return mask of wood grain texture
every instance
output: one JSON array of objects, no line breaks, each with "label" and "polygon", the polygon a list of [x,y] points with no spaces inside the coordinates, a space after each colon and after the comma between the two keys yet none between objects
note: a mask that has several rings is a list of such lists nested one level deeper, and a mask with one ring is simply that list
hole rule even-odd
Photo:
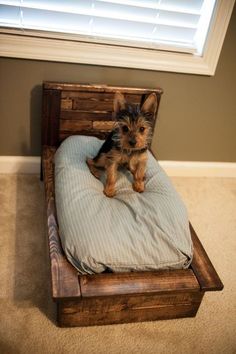
[{"label": "wood grain texture", "polygon": [[113,114],[112,116],[112,112],[102,111],[94,111],[88,112],[88,111],[68,110],[63,110],[65,111],[61,111],[60,117],[61,119],[72,120],[81,120],[96,121],[103,120],[101,121],[108,120],[112,120]]},{"label": "wood grain texture", "polygon": [[92,125],[92,126],[94,130],[102,131],[106,130],[104,131],[111,131],[113,129],[114,125],[115,122],[113,121],[94,121]]},{"label": "wood grain texture", "polygon": [[73,131],[90,130],[93,126],[92,121],[86,120],[60,120],[60,131]]},{"label": "wood grain texture", "polygon": [[46,145],[49,146],[57,146],[59,142],[58,140],[59,134],[59,124],[60,110],[61,92],[57,90],[49,89],[51,90],[43,90],[43,94],[42,117],[42,146]]},{"label": "wood grain texture", "polygon": [[194,253],[193,260],[191,266],[196,277],[202,290],[207,291],[214,291],[223,289],[223,284],[220,279],[206,252],[196,234],[191,224],[190,223],[190,228],[194,249]]},{"label": "wood grain texture", "polygon": [[128,296],[127,295],[106,297],[90,298],[84,298],[79,302],[74,301],[60,302],[58,314],[59,325],[63,327],[74,326],[86,326],[123,323],[137,322],[159,320],[186,317],[191,317],[195,316],[200,305],[204,293],[197,292],[195,293],[190,293],[186,292],[181,294],[162,294]]},{"label": "wood grain texture", "polygon": [[91,111],[105,111],[112,112],[113,110],[113,100],[106,101],[106,100],[85,99],[84,99],[77,98],[73,100],[73,108],[74,110]]},{"label": "wood grain texture", "polygon": [[83,297],[109,296],[129,294],[144,294],[161,293],[189,291],[199,291],[199,284],[191,269],[185,270],[167,270],[152,272],[140,272],[108,274],[86,275],[80,276],[80,282],[81,292]]},{"label": "wood grain texture", "polygon": [[[96,101],[107,102],[112,102],[114,98],[114,92],[107,93],[105,92],[99,92],[93,91],[91,86],[91,90],[86,92],[80,91],[62,91],[61,94],[62,99],[71,99],[72,101],[75,99],[79,99]],[[125,93],[124,95],[127,101],[131,101],[133,103],[140,103],[140,94],[138,94],[132,93],[134,94]]]},{"label": "wood grain texture", "polygon": [[109,314],[102,311],[100,313],[94,314],[92,310],[87,313],[74,312],[69,314],[64,312],[67,307],[63,307],[59,303],[58,323],[60,327],[79,327],[94,326],[116,324],[120,324],[136,322],[141,322],[163,320],[174,319],[188,317],[192,317],[196,316],[199,305],[194,304],[184,305],[175,305],[167,308],[163,306],[154,310],[153,308],[137,309],[139,310],[131,311],[109,312]]},{"label": "wood grain texture", "polygon": [[64,110],[72,110],[73,106],[73,100],[70,98],[63,99],[62,97],[61,102],[61,111]]},{"label": "wood grain texture", "polygon": [[54,176],[53,159],[56,148],[43,146],[43,168],[47,207],[47,221],[49,244],[49,249],[51,268],[52,294],[53,299],[55,300],[81,296],[77,272],[76,270],[66,259],[60,243],[59,233],[56,215],[54,187]]},{"label": "wood grain texture", "polygon": [[128,87],[122,86],[110,86],[103,84],[105,85],[89,84],[68,83],[48,82],[48,81],[43,83],[44,89],[54,89],[68,91],[91,91],[91,87],[93,87],[93,91],[96,92],[104,92],[106,93],[113,92],[116,90],[125,91],[128,93],[135,93],[133,94],[141,93],[148,93],[151,91],[150,90],[155,92],[159,95],[163,94],[163,90],[160,88],[151,88],[153,89],[147,88]]},{"label": "wood grain texture", "polygon": [[71,135],[93,135],[98,137],[104,139],[111,130],[115,119],[113,109],[113,103],[115,92],[120,91],[124,95],[128,102],[136,104],[142,104],[147,96],[151,93],[156,92],[158,104],[152,123],[153,129],[155,124],[159,102],[161,97],[162,90],[158,88],[151,89],[143,88],[135,88],[115,86],[54,83],[45,82],[43,86],[43,113],[43,145],[57,146],[66,138]]}]

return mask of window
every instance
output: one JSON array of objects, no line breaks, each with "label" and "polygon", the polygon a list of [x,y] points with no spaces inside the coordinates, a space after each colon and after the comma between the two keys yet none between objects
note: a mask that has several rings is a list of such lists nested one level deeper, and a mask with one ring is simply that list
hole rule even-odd
[{"label": "window", "polygon": [[210,48],[214,48],[216,43],[210,43],[217,40],[218,55],[215,61],[217,61],[227,27],[233,7],[234,1],[212,0],[101,0],[70,0],[66,1],[44,0],[0,0],[1,50],[0,54],[4,56],[11,56],[22,57],[24,51],[24,58],[52,60],[132,67],[155,70],[162,70],[214,74],[216,62],[210,64],[206,60]]}]

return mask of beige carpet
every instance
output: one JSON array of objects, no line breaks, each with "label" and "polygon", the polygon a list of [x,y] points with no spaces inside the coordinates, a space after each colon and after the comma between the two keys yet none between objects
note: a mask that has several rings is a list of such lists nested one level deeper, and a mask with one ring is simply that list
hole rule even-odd
[{"label": "beige carpet", "polygon": [[0,322],[0,354],[22,353],[27,354],[79,353],[83,354],[102,353],[116,354],[135,353],[169,353],[204,353],[225,354],[236,353],[236,303],[235,278],[236,264],[235,260],[236,242],[236,179],[175,178],[173,181],[188,207],[190,218],[225,286],[222,292],[206,293],[196,318],[99,327],[64,329],[58,328],[55,324],[55,308],[50,298],[49,266],[45,225],[43,186],[36,176],[17,176],[0,175]]}]

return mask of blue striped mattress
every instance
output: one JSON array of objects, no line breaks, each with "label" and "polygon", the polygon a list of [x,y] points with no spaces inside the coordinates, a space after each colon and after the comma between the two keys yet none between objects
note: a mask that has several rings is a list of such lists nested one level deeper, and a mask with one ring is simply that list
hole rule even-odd
[{"label": "blue striped mattress", "polygon": [[95,156],[103,142],[95,137],[79,136],[71,136],[64,141],[58,149],[55,155],[55,187],[56,205],[60,237],[65,254],[73,266],[82,274],[89,274],[100,273],[108,270],[114,272],[143,271],[166,269],[180,269],[187,268],[191,262],[193,252],[187,212],[185,206],[168,177],[153,156],[149,153],[146,173],[145,190],[142,194],[132,190],[132,177],[129,171],[125,169],[119,169],[116,187],[117,193],[114,198],[108,198],[103,193],[105,174],[99,181],[90,172],[86,163],[86,158]]}]

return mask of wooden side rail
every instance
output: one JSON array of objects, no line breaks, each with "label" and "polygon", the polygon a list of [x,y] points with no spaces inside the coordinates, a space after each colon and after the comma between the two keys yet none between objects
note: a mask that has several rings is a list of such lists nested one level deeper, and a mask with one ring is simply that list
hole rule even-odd
[{"label": "wooden side rail", "polygon": [[207,254],[196,234],[191,224],[190,225],[190,229],[193,243],[194,251],[193,262],[192,260],[191,267],[195,275],[198,280],[201,290],[206,291],[215,291],[223,289],[223,285],[218,275]]},{"label": "wooden side rail", "polygon": [[49,147],[43,146],[43,168],[45,188],[47,204],[47,218],[49,242],[49,248],[51,267],[52,291],[52,296],[54,300],[77,297],[81,296],[77,272],[76,270],[66,259],[60,243],[59,232],[56,217],[55,199],[54,190],[54,168],[53,159],[56,148],[54,147]]}]

